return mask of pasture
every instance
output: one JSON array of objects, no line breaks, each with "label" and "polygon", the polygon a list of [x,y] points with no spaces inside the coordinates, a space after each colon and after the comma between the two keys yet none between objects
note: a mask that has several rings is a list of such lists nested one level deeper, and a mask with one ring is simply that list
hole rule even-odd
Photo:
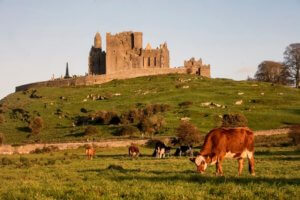
[{"label": "pasture", "polygon": [[[7,199],[168,199],[172,200],[179,199],[290,199],[300,199],[300,152],[293,146],[278,143],[284,137],[274,136],[269,142],[261,140],[264,144],[257,143],[255,158],[256,158],[256,176],[252,177],[248,172],[247,165],[245,165],[242,176],[237,176],[237,160],[226,159],[223,166],[225,177],[215,177],[215,166],[209,166],[205,174],[196,174],[194,164],[189,161],[188,157],[171,157],[163,159],[158,159],[151,157],[153,149],[146,147],[140,147],[142,155],[137,159],[128,158],[128,148],[96,148],[96,157],[92,160],[87,160],[83,148],[72,150],[39,154],[0,156],[0,199]],[[265,147],[272,144],[272,147]]]},{"label": "pasture", "polygon": [[[193,75],[172,74],[166,75],[143,77],[125,80],[115,80],[104,84],[84,87],[40,88],[23,92],[13,93],[0,101],[0,114],[4,119],[0,126],[0,131],[5,137],[5,144],[19,144],[41,142],[85,141],[89,139],[101,140],[105,138],[121,138],[114,133],[123,124],[111,124],[91,123],[100,132],[91,136],[85,136],[83,133],[87,125],[74,126],[76,117],[86,117],[100,111],[112,111],[121,114],[135,108],[143,108],[148,105],[155,104],[164,104],[169,106],[168,110],[160,114],[164,120],[164,126],[156,135],[161,136],[174,136],[181,119],[188,118],[204,134],[221,123],[221,116],[226,113],[240,113],[246,116],[250,128],[254,130],[267,130],[297,124],[300,120],[300,90],[280,85],[273,85],[269,83],[245,81],[235,81],[227,79],[208,79]],[[28,127],[27,121],[36,116],[41,116],[44,121],[44,127],[40,134],[32,136]],[[107,99],[97,100],[92,98],[100,96]],[[136,137],[143,137],[142,133],[138,133]],[[235,104],[241,100],[243,104]],[[136,122],[129,125],[137,126]]]}]

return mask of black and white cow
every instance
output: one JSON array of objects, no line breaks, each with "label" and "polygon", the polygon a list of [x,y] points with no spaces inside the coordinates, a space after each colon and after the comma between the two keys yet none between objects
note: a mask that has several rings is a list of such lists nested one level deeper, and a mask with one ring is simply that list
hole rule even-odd
[{"label": "black and white cow", "polygon": [[167,155],[170,156],[171,147],[166,146],[163,142],[159,141],[158,141],[155,146],[154,152],[153,152],[152,156],[158,158],[163,158]]},{"label": "black and white cow", "polygon": [[177,148],[175,154],[173,155],[178,156],[179,156],[186,155],[184,156],[188,155],[192,157],[193,155],[193,151],[192,146],[181,146]]}]

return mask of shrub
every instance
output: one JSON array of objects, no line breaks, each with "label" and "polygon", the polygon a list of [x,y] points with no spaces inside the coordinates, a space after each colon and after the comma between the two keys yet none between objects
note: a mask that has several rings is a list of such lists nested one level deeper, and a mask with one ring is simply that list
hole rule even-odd
[{"label": "shrub", "polygon": [[191,67],[187,67],[189,68],[186,68],[186,72],[187,74],[191,74],[193,71]]},{"label": "shrub", "polygon": [[158,115],[154,115],[152,116],[143,118],[139,124],[138,123],[138,127],[141,131],[152,134],[153,133],[158,133],[165,124],[164,118]]},{"label": "shrub", "polygon": [[0,147],[3,143],[4,145],[4,142],[5,138],[3,133],[0,133]]},{"label": "shrub", "polygon": [[94,126],[89,126],[85,129],[84,134],[84,135],[88,136],[89,135],[94,135],[99,134],[99,130]]},{"label": "shrub", "polygon": [[300,125],[298,126],[292,127],[290,132],[288,133],[288,137],[292,139],[293,144],[299,147],[300,147]]},{"label": "shrub", "polygon": [[134,126],[129,125],[125,125],[121,127],[117,130],[116,135],[121,136],[131,136],[139,134],[140,130],[139,132],[139,129]]},{"label": "shrub", "polygon": [[189,101],[185,101],[178,104],[180,107],[187,107],[193,104],[193,102]]},{"label": "shrub", "polygon": [[33,153],[37,153],[35,154],[43,153],[47,153],[54,152],[59,150],[58,147],[54,146],[47,146],[49,147],[38,148],[30,152]]},{"label": "shrub", "polygon": [[10,159],[6,157],[3,157],[1,160],[1,164],[4,165],[9,165],[13,164],[13,161]]},{"label": "shrub", "polygon": [[108,112],[107,112],[105,116],[105,124],[112,124],[116,125],[121,123],[121,119],[119,115],[116,113],[112,111]]},{"label": "shrub", "polygon": [[5,121],[5,119],[3,115],[1,113],[0,116],[0,124],[4,123]]},{"label": "shrub", "polygon": [[24,157],[21,156],[20,159],[21,165],[24,167],[30,167],[31,165],[30,160],[28,158]]},{"label": "shrub", "polygon": [[191,123],[186,121],[182,121],[177,129],[177,134],[178,140],[181,145],[192,145],[197,144],[201,141],[201,137],[200,133],[197,128],[196,126],[195,126]]},{"label": "shrub", "polygon": [[73,123],[77,126],[86,125],[90,122],[90,117],[84,116],[76,116],[75,118],[75,122]]},{"label": "shrub", "polygon": [[44,125],[43,119],[40,117],[36,117],[30,122],[29,127],[30,129],[33,134],[39,134],[41,131]]},{"label": "shrub", "polygon": [[108,166],[107,169],[112,170],[116,170],[123,171],[124,169],[122,166],[118,165],[117,165],[112,164]]},{"label": "shrub", "polygon": [[105,121],[106,111],[98,111],[90,115],[89,116],[86,124],[88,124],[89,121],[92,121],[93,123],[100,124],[104,124]]},{"label": "shrub", "polygon": [[116,112],[112,111],[99,111],[89,116],[91,122],[93,122],[95,124],[106,124],[104,125],[113,124],[119,124],[121,121],[121,119]]},{"label": "shrub", "polygon": [[134,109],[130,109],[127,114],[127,120],[131,123],[135,123],[139,121],[143,116],[143,113],[141,112],[142,111],[136,108],[132,108]]},{"label": "shrub", "polygon": [[222,125],[220,126],[225,127],[244,127],[248,126],[248,122],[246,118],[243,114],[224,114],[222,118]]}]

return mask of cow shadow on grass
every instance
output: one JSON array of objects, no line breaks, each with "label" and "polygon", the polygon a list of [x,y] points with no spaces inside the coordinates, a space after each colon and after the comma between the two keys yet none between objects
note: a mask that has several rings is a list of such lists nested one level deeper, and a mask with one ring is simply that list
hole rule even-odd
[{"label": "cow shadow on grass", "polygon": [[129,154],[112,154],[114,155],[108,154],[99,154],[94,157],[99,158],[111,158],[115,159],[116,158],[129,159],[133,159],[135,160],[141,158],[153,158],[152,155],[142,154],[137,158],[132,158],[127,155]]},{"label": "cow shadow on grass", "polygon": [[[296,186],[300,185],[300,178],[279,178],[257,177],[230,177],[204,176],[191,172],[187,171],[184,175],[180,174],[174,175],[169,175],[164,172],[160,174],[154,173],[160,176],[146,176],[140,175],[134,176],[134,179],[140,181],[145,181],[149,182],[158,183],[166,182],[166,184],[170,182],[175,182],[179,181],[192,182],[200,184],[208,183],[217,184],[232,183],[245,185],[250,184],[260,184],[265,183],[271,185],[275,184],[278,185],[296,185]],[[112,179],[116,181],[128,181],[132,180],[132,176],[119,176],[117,177],[113,177]],[[165,174],[162,176],[161,174]]]},{"label": "cow shadow on grass", "polygon": [[[300,178],[280,178],[258,177],[259,176],[254,177],[250,176],[246,177],[241,176],[241,177],[235,176],[237,177],[231,176],[230,177],[224,176],[215,176],[203,175],[199,174],[193,170],[175,171],[146,170],[138,169],[125,169],[121,166],[117,165],[110,165],[106,168],[102,169],[97,168],[91,169],[78,170],[79,173],[84,173],[95,172],[101,174],[106,173],[112,171],[116,171],[124,175],[117,176],[115,173],[111,179],[118,182],[123,181],[131,181],[133,178],[138,181],[145,181],[155,183],[160,183],[164,182],[167,184],[171,182],[183,181],[188,182],[192,182],[200,184],[208,183],[215,184],[233,183],[238,184],[245,184],[243,185],[252,184],[263,184],[265,183],[271,185],[275,184],[278,185],[293,185],[300,186]],[[133,177],[132,173],[138,173]],[[146,173],[148,175],[142,175]]]},{"label": "cow shadow on grass", "polygon": [[266,156],[291,156],[296,155],[300,156],[300,151],[256,151],[255,154],[255,156],[261,156],[259,155]]}]

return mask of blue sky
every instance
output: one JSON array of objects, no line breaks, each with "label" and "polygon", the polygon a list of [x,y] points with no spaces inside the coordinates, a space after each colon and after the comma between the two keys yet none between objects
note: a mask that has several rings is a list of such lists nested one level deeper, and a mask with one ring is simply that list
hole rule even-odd
[{"label": "blue sky", "polygon": [[103,42],[105,47],[105,32],[115,33],[130,30],[143,32],[144,48],[149,41],[153,48],[166,41],[170,51],[170,61],[172,66],[182,66],[184,60],[191,57],[202,58],[205,63],[211,64],[211,72],[213,77],[223,77],[238,80],[245,79],[248,75],[253,76],[259,63],[264,60],[282,61],[285,47],[291,43],[300,41],[300,0],[163,0],[48,0],[0,0],[0,99],[14,91],[15,86],[31,82],[49,80],[53,74],[57,77],[65,73],[65,62],[69,62],[70,74],[84,75],[87,71],[88,54],[93,42],[93,37],[98,30],[101,34]]}]

